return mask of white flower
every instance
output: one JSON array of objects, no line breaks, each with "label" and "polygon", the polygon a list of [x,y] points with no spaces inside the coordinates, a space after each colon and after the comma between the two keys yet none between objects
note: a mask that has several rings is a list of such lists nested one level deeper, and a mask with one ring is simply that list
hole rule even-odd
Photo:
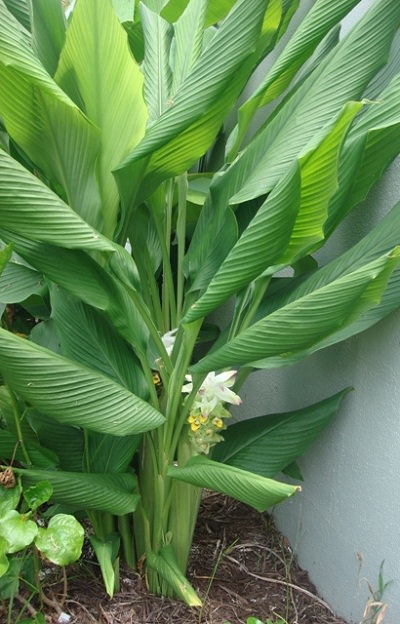
[{"label": "white flower", "polygon": [[[229,389],[235,382],[236,370],[229,370],[216,375],[213,371],[209,373],[203,382],[197,394],[193,407],[200,409],[202,414],[207,415],[211,413],[218,403],[230,403],[236,405],[242,404],[239,396]],[[186,379],[189,383],[185,384],[182,389],[182,393],[190,393],[193,388],[192,379],[191,375],[186,375]]]},{"label": "white flower", "polygon": [[167,354],[170,356],[172,352],[175,343],[176,337],[177,328],[174,329],[169,331],[164,334],[161,338],[162,341],[165,347]]}]

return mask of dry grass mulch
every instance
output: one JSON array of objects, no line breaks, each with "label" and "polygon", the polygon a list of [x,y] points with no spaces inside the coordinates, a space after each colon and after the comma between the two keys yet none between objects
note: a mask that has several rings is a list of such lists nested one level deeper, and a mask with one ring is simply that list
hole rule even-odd
[{"label": "dry grass mulch", "polygon": [[[177,601],[152,595],[147,592],[144,578],[135,572],[123,570],[121,574],[121,591],[111,600],[105,595],[101,581],[96,570],[90,575],[87,567],[82,569],[75,567],[69,576],[68,593],[61,609],[72,617],[68,624],[226,624],[246,624],[248,616],[255,616],[265,622],[269,619],[275,624],[281,618],[289,624],[345,624],[344,620],[337,617],[325,602],[318,597],[306,573],[298,567],[286,539],[276,529],[271,517],[266,514],[260,514],[242,504],[217,494],[207,493],[202,502],[195,535],[188,575],[193,585],[203,600],[203,609],[192,609]],[[48,615],[48,622],[58,622],[54,612]],[[54,597],[60,588],[60,584],[53,587]]]}]

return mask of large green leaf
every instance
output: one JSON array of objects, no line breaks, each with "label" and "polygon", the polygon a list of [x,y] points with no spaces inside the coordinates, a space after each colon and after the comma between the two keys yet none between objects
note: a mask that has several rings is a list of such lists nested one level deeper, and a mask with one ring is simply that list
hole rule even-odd
[{"label": "large green leaf", "polygon": [[11,245],[7,245],[0,250],[0,276],[2,275],[10,260],[12,255],[12,247]]},{"label": "large green leaf", "polygon": [[382,297],[380,304],[368,310],[352,323],[348,326],[336,332],[313,346],[306,355],[340,342],[356,334],[364,331],[378,322],[394,310],[398,308],[399,304],[400,282],[400,270],[396,269],[391,278]]},{"label": "large green leaf", "polygon": [[35,52],[43,65],[50,75],[54,75],[58,64],[60,53],[65,41],[65,23],[63,11],[61,3],[57,0],[35,0],[31,5],[32,35],[32,40]]},{"label": "large green leaf", "polygon": [[[329,283],[374,260],[398,242],[399,238],[398,234],[400,223],[400,204],[397,204],[379,224],[356,245],[339,257],[317,271],[305,280],[295,281],[289,290],[284,289],[273,296],[268,298],[259,309],[259,318],[271,313]],[[379,303],[363,312],[350,323],[342,327],[338,327],[335,331],[308,347],[295,353],[288,353],[260,360],[254,363],[258,368],[272,368],[284,366],[294,363],[316,351],[346,339],[353,335],[363,331],[376,323],[398,307],[400,288],[400,269],[396,268],[393,273]]]},{"label": "large green leaf", "polygon": [[[174,96],[170,106],[148,130],[143,140],[115,172],[122,197],[127,208],[135,200],[151,194],[158,183],[165,178],[181,173],[203,154],[215,139],[224,118],[242,89],[254,65],[254,49],[261,30],[267,0],[240,0],[235,6],[197,60]],[[137,179],[137,172],[142,170],[150,157],[146,175],[144,179],[141,193],[137,198],[137,189],[132,188],[132,180]]]},{"label": "large green leaf", "polygon": [[[236,244],[231,250],[212,279],[204,295],[192,305],[183,322],[190,322],[205,315],[221,303],[232,294],[249,283],[268,267],[277,262],[284,253],[290,240],[293,227],[298,212],[300,201],[300,171],[297,163],[277,186],[260,208]],[[202,273],[205,268],[203,264]]]},{"label": "large green leaf", "polygon": [[[52,316],[57,326],[63,354],[71,359],[100,372],[143,398],[148,395],[148,390],[134,353],[110,325],[97,311],[58,289],[53,288],[51,292]],[[88,463],[92,472],[125,472],[141,440],[141,435],[117,437],[94,432],[90,432],[87,437]]]},{"label": "large green leaf", "polygon": [[85,304],[59,288],[53,287],[51,293],[52,318],[55,322],[62,349],[64,355],[83,365],[100,372],[139,396],[146,397],[148,392],[138,361],[132,350],[127,344],[116,332],[104,316],[92,307]]},{"label": "large green leaf", "polygon": [[334,28],[331,29],[325,37],[319,44],[309,59],[305,62],[303,66],[299,71],[292,83],[290,90],[287,95],[288,98],[312,72],[316,70],[329,53],[337,46],[340,41],[341,25],[337,24]]},{"label": "large green leaf", "polygon": [[304,149],[315,134],[338,113],[346,101],[360,97],[371,78],[385,62],[400,19],[400,4],[395,0],[378,0],[353,29],[329,55],[321,65],[301,86],[267,125],[232,169],[232,175],[238,175],[237,168],[243,173],[244,163],[249,174],[244,185],[237,191],[230,201],[235,203],[249,199],[269,190],[287,168],[289,161]]},{"label": "large green leaf", "polygon": [[360,111],[362,104],[355,102],[351,102],[345,105],[327,133],[318,143],[317,147],[300,158],[301,168],[301,192],[299,213],[295,223],[287,251],[279,261],[283,264],[292,264],[318,247],[324,239],[324,226],[328,216],[328,209],[331,198],[338,187],[338,162],[343,141],[355,116]]},{"label": "large green leaf", "polygon": [[[3,462],[6,458],[10,462],[12,458],[24,465],[26,462],[26,457],[23,452],[17,436],[6,430],[0,429],[0,456]],[[58,458],[53,452],[37,443],[25,441],[25,447],[28,455],[33,465],[39,468],[54,468],[58,463]]]},{"label": "large green leaf", "polygon": [[96,0],[87,0],[78,2],[73,14],[72,21],[67,31],[66,40],[55,77],[56,81],[85,112],[87,116],[100,130],[100,148],[97,161],[103,208],[104,231],[111,239],[116,226],[119,209],[119,200],[117,187],[111,172],[134,147],[144,135],[147,118],[147,111],[143,97],[143,76],[138,65],[129,50],[126,33],[113,10],[111,0],[104,0],[100,3]]},{"label": "large green leaf", "polygon": [[[108,318],[118,332],[141,353],[145,353],[148,343],[148,332],[129,294],[129,290],[135,291],[133,283],[129,289],[127,285],[123,286],[87,254],[79,250],[71,250],[35,242],[11,232],[0,230],[0,238],[7,242],[12,242],[14,248],[24,259],[54,282],[86,303],[106,312]],[[117,250],[112,256],[120,256]],[[121,274],[125,274],[121,268]]]},{"label": "large green leaf", "polygon": [[[26,406],[23,401],[17,396],[12,396],[10,388],[5,385],[3,380],[3,383],[0,387],[0,411],[2,427],[3,427],[9,432],[13,434],[16,439],[19,435],[18,428],[18,422],[16,423],[15,414],[23,415]],[[26,426],[25,419],[20,418],[19,426],[26,442],[33,432],[29,430]],[[36,435],[33,440],[37,441]]]},{"label": "large green leaf", "polygon": [[296,352],[270,357],[252,362],[253,367],[263,369],[269,369],[283,367],[294,364],[318,351],[343,341],[357,334],[365,331],[380,321],[399,307],[400,279],[400,271],[398,268],[394,273],[387,286],[385,292],[379,305],[374,306],[362,314],[354,321],[343,328],[336,331],[307,348]]},{"label": "large green leaf", "polygon": [[282,94],[298,71],[302,67],[324,37],[360,0],[341,0],[334,2],[330,0],[317,0],[302,21],[271,68],[253,94],[239,109],[239,126],[237,132],[235,152],[242,140],[257,109],[264,106]]},{"label": "large green leaf", "polygon": [[164,6],[167,2],[169,0],[135,0],[136,5],[139,6],[141,1],[149,8],[153,11],[159,13],[161,12]]},{"label": "large green leaf", "polygon": [[207,258],[204,258],[201,271],[197,272],[191,285],[190,290],[195,292],[204,290],[210,282],[227,256],[234,246],[238,237],[238,227],[236,218],[232,210],[228,208],[225,212],[223,226],[218,234],[213,241],[213,245]]},{"label": "large green leaf", "polygon": [[23,264],[16,261],[10,261],[0,276],[0,301],[4,303],[15,303],[23,301],[33,294],[42,294],[46,289],[44,282],[43,275],[35,270]]},{"label": "large green leaf", "polygon": [[129,21],[133,19],[135,10],[135,0],[112,0],[114,10],[118,17],[121,22]]},{"label": "large green leaf", "polygon": [[335,227],[354,206],[364,199],[372,186],[400,151],[400,117],[399,113],[400,91],[400,78],[398,74],[379,95],[375,101],[369,102],[359,120],[350,131],[342,151],[339,176],[340,184],[338,191],[332,199],[329,209],[329,217],[325,227],[326,233],[331,234]]},{"label": "large green leaf", "polygon": [[[144,204],[136,209],[134,222],[128,231],[128,237],[132,247],[132,253],[138,269],[142,276],[142,283],[148,280],[148,271],[153,276],[158,270],[162,262],[162,255],[160,242],[154,220],[151,214],[151,210]],[[143,298],[148,305],[151,300],[151,294],[150,289],[143,289]]]},{"label": "large green leaf", "polygon": [[377,102],[383,90],[385,90],[393,79],[400,73],[400,32],[397,32],[392,45],[387,63],[371,80],[365,93],[365,97],[371,102]]},{"label": "large green leaf", "polygon": [[[204,23],[205,26],[209,26],[217,23],[225,17],[232,8],[236,1],[237,0],[207,0],[207,11]],[[185,10],[190,0],[169,0],[163,8],[161,13],[164,18],[171,22],[176,22]]]},{"label": "large green leaf", "polygon": [[[53,449],[41,440],[35,427],[33,427],[29,418],[29,412],[25,403],[17,396],[13,396],[10,388],[3,384],[0,388],[0,413],[2,425],[6,429],[0,429],[0,445],[2,449],[0,457],[7,458],[10,462],[14,456],[23,465],[32,465],[39,468],[53,468],[59,465],[59,459],[57,454],[53,452]],[[23,448],[20,443],[21,435],[24,442]],[[18,420],[15,418],[18,414]],[[79,434],[80,430],[76,429]]]},{"label": "large green leaf", "polygon": [[65,424],[73,424],[99,432],[122,436],[139,433],[155,428],[164,422],[164,417],[147,403],[106,377],[74,362],[16,336],[0,328],[0,370],[8,384],[27,401],[44,413]]},{"label": "large green leaf", "polygon": [[[60,342],[54,322],[50,317],[50,309],[45,319],[35,325],[31,330],[28,338],[35,343],[56,353],[60,353]],[[24,306],[26,306],[26,302],[24,302]]]},{"label": "large green leaf", "polygon": [[391,274],[400,259],[400,250],[396,247],[394,250],[332,282],[294,300],[263,318],[232,340],[191,367],[192,372],[206,372],[226,367],[247,364],[272,356],[288,354],[308,348],[346,324],[349,324],[368,308],[379,302]]},{"label": "large green leaf", "polygon": [[4,228],[35,240],[74,249],[83,249],[103,251],[112,251],[113,247],[111,243],[92,228],[53,192],[5,152],[0,149],[0,227]]},{"label": "large green leaf", "polygon": [[[205,28],[216,25],[228,15],[237,0],[207,0],[207,9],[203,25]],[[169,0],[162,9],[161,14],[165,19],[171,22],[177,22],[187,8],[190,3],[190,0]],[[192,0],[192,4],[194,4],[194,0]],[[281,5],[281,0],[278,1]]]},{"label": "large green leaf", "polygon": [[214,447],[213,458],[219,462],[254,472],[265,477],[273,477],[288,466],[304,452],[326,426],[337,412],[342,399],[349,389],[347,389],[320,402],[302,409],[286,413],[274,414],[243,420],[228,427],[224,434],[224,441]]},{"label": "large green leaf", "polygon": [[[342,142],[351,122],[362,105],[358,103],[348,103],[327,133],[323,134],[316,147],[300,158],[294,176],[291,169],[275,187],[229,254],[212,280],[205,294],[193,305],[185,320],[189,322],[207,314],[230,295],[246,285],[273,264],[282,265],[293,263],[319,245],[324,240],[324,224],[327,218],[329,202],[337,186],[337,161]],[[201,272],[205,271],[202,265]]]},{"label": "large green leaf", "polygon": [[30,240],[13,232],[2,229],[0,235],[3,240],[12,244],[15,251],[33,267],[53,281],[91,305],[103,310],[111,306],[111,299],[115,294],[115,286],[112,280],[102,267],[83,251],[77,250],[72,250]]},{"label": "large green leaf", "polygon": [[388,53],[400,16],[400,4],[394,0],[378,0],[354,29],[325,59],[317,69],[308,77],[297,91],[279,107],[267,125],[221,176],[215,177],[210,188],[210,193],[200,216],[189,251],[189,265],[191,274],[196,274],[213,244],[213,240],[222,227],[224,213],[228,203],[236,203],[265,194],[272,189],[290,167],[293,160],[306,152],[326,124],[330,124],[348,100],[359,98],[371,78],[383,63]]},{"label": "large green leaf", "polygon": [[[83,470],[84,440],[84,432],[76,426],[66,425],[59,422],[49,416],[46,416],[33,409],[29,409],[27,413],[26,418],[32,428],[35,432],[42,448],[46,449],[50,455],[54,454],[57,459],[56,464],[62,470],[66,470],[74,472],[78,472]],[[45,467],[35,460],[34,456],[30,454],[34,468],[40,468]]]},{"label": "large green leaf", "polygon": [[89,432],[87,436],[87,462],[91,472],[98,472],[96,473],[107,472],[118,473],[127,471],[138,448],[142,440],[142,435],[126,436],[116,436],[94,432]]},{"label": "large green leaf", "polygon": [[28,0],[4,0],[5,4],[8,9],[25,28],[29,31],[30,29],[30,8]]},{"label": "large green leaf", "polygon": [[191,0],[183,13],[174,25],[174,45],[173,68],[173,80],[171,90],[174,95],[179,86],[189,73],[192,67],[200,55],[204,44],[204,23],[205,15],[209,2],[206,0]]},{"label": "large green leaf", "polygon": [[234,467],[211,460],[204,456],[195,456],[190,459],[184,467],[171,467],[168,472],[169,476],[198,487],[211,489],[228,495],[262,512],[294,494],[301,489],[297,486],[289,485]]},{"label": "large green leaf", "polygon": [[[52,315],[57,327],[63,354],[71,359],[100,372],[136,394],[144,398],[148,395],[148,390],[134,353],[103,317],[92,308],[86,305],[57,288],[51,288]],[[141,441],[141,435],[127,436],[116,436],[90,431],[87,436],[87,460],[91,472],[126,472],[133,456]]]},{"label": "large green leaf", "polygon": [[[356,244],[344,253],[308,276],[306,279],[290,280],[289,288],[282,287],[262,303],[258,314],[258,319],[304,296],[308,295],[321,288],[358,270],[375,261],[395,247],[399,239],[400,215],[400,203],[397,203],[392,209],[370,232]],[[398,268],[393,275],[394,279],[398,271]]]},{"label": "large green leaf", "polygon": [[35,470],[15,469],[16,474],[22,475],[24,485],[28,486],[43,481],[49,481],[53,488],[52,502],[70,506],[74,509],[85,510],[97,510],[118,515],[122,515],[134,511],[138,502],[137,485],[135,476],[129,473],[121,474],[101,474]]},{"label": "large green leaf", "polygon": [[49,179],[57,182],[66,194],[69,204],[88,222],[96,228],[101,228],[100,197],[95,176],[97,158],[100,145],[99,131],[55,83],[33,53],[30,40],[26,32],[7,10],[2,0],[0,0],[0,79],[2,86],[0,93],[0,114],[10,135]]},{"label": "large green leaf", "polygon": [[145,79],[144,86],[144,95],[149,111],[149,122],[151,123],[161,115],[164,110],[168,107],[168,104],[172,81],[172,75],[170,65],[170,54],[171,43],[173,32],[171,25],[156,13],[147,8],[144,4],[140,4],[140,8],[143,31],[146,42],[143,69]]}]

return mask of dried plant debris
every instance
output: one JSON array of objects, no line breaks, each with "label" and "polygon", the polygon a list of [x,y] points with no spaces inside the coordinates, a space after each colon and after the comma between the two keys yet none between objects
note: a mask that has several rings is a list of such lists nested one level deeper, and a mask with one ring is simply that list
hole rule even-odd
[{"label": "dried plant debris", "polygon": [[[71,616],[68,624],[226,624],[245,624],[248,617],[256,616],[264,622],[269,618],[274,622],[282,618],[289,624],[345,624],[316,593],[305,572],[298,568],[287,540],[277,531],[270,516],[258,513],[244,505],[217,494],[207,493],[203,500],[198,520],[189,568],[189,578],[204,602],[202,610],[189,608],[177,601],[149,594],[143,576],[131,570],[123,570],[121,574],[121,591],[111,600],[106,597],[96,566],[89,562],[69,569],[68,595],[63,605],[63,611]],[[57,615],[52,618],[49,613],[47,622],[57,623]],[[56,598],[58,589],[56,585],[49,589]]]}]

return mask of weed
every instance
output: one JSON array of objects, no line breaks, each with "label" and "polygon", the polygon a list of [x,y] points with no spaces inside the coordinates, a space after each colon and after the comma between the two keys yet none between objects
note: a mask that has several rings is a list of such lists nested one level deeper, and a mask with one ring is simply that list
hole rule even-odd
[{"label": "weed", "polygon": [[384,562],[383,560],[379,568],[378,581],[378,587],[375,591],[369,583],[368,584],[369,591],[371,595],[367,602],[362,619],[360,624],[380,624],[383,622],[387,609],[387,604],[383,602],[383,596],[386,589],[390,582],[385,582],[383,578],[383,570]]},{"label": "weed", "polygon": [[[201,622],[203,616],[204,610],[204,605],[205,605],[214,580],[218,569],[224,556],[228,555],[231,551],[236,543],[235,540],[233,543],[224,548],[222,547],[217,554],[215,562],[213,566],[203,602],[203,605],[200,610],[199,615],[199,622]],[[218,541],[216,551],[217,552],[220,545]]]}]

